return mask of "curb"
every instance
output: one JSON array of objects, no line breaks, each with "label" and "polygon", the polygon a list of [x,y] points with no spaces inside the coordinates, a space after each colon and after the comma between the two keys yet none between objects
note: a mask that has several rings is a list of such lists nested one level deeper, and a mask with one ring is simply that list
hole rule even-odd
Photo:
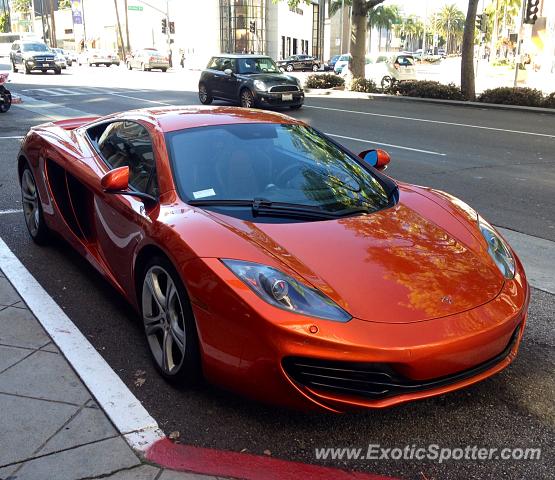
[{"label": "curb", "polygon": [[352,472],[335,468],[290,461],[264,456],[177,444],[165,436],[156,421],[60,307],[48,294],[8,247],[0,237],[0,269],[54,342],[70,365],[130,447],[140,458],[167,469],[204,475],[214,475],[252,480],[296,480],[303,477],[318,480],[333,478],[339,480],[395,480],[394,478],[363,472]]},{"label": "curb", "polygon": [[555,115],[555,109],[514,105],[486,103],[471,101],[448,100],[406,96],[372,93],[350,92],[352,91],[329,89],[305,89],[306,96],[315,98],[320,97],[351,99],[363,99],[393,101],[400,101],[417,102],[457,106],[469,108],[509,110],[524,112],[548,114]]}]

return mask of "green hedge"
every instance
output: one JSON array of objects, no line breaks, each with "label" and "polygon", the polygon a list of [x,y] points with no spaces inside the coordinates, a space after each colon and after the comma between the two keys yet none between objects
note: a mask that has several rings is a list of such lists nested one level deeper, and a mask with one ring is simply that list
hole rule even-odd
[{"label": "green hedge", "polygon": [[318,89],[326,89],[338,87],[343,86],[345,82],[343,78],[337,75],[333,74],[314,74],[307,77],[305,84],[305,88]]},{"label": "green hedge", "polygon": [[540,107],[545,106],[548,98],[551,103],[555,100],[552,96],[552,94],[546,98],[540,90],[530,88],[520,87],[515,88],[509,87],[501,87],[485,90],[477,99],[479,102],[501,104],[525,106]]},{"label": "green hedge", "polygon": [[351,84],[351,91],[367,93],[377,93],[382,91],[376,85],[374,81],[363,78],[354,78]]},{"label": "green hedge", "polygon": [[546,96],[545,95],[542,105],[542,107],[547,108],[551,108],[555,109],[555,92],[554,92],[550,94]]},{"label": "green hedge", "polygon": [[422,81],[415,80],[405,81],[395,83],[387,93],[392,93],[404,96],[415,97],[450,100],[463,100],[465,99],[459,87],[458,87],[452,83],[446,85],[435,81],[422,80]]}]

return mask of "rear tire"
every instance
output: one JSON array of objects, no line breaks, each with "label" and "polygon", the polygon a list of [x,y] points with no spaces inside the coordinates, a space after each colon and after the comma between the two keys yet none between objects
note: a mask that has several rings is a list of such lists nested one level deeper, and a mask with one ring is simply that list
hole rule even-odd
[{"label": "rear tire", "polygon": [[167,72],[167,68],[163,68],[160,70],[164,73]]},{"label": "rear tire", "polygon": [[165,379],[180,386],[192,385],[198,382],[201,377],[201,367],[198,336],[195,320],[187,292],[175,268],[167,258],[161,256],[150,259],[145,266],[142,273],[139,293],[141,315],[152,360],[156,368]]},{"label": "rear tire", "polygon": [[312,71],[315,72],[319,71],[320,67],[319,66],[315,64],[314,66],[313,64]]},{"label": "rear tire", "polygon": [[288,72],[292,72],[294,69],[292,65],[290,64],[286,66],[286,71]]},{"label": "rear tire", "polygon": [[208,90],[205,84],[201,83],[200,85],[199,83],[199,98],[200,102],[204,105],[209,105],[213,102],[213,98],[211,94]]},{"label": "rear tire", "polygon": [[130,63],[128,61],[127,65],[127,69],[129,70],[132,70],[132,67]]},{"label": "rear tire", "polygon": [[11,107],[12,102],[12,98],[10,92],[5,89],[1,86],[0,87],[0,101],[1,99],[0,108],[0,113],[6,113]]},{"label": "rear tire", "polygon": [[34,242],[39,245],[43,245],[47,244],[50,236],[50,232],[45,222],[40,199],[34,176],[32,170],[26,162],[20,177],[20,183],[22,198],[22,202],[25,221],[29,234]]}]

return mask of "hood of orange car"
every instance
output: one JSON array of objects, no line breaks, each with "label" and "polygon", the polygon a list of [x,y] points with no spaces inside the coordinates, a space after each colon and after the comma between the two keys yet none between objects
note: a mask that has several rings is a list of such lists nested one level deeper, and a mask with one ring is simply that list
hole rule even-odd
[{"label": "hood of orange car", "polygon": [[[354,317],[372,322],[409,323],[455,314],[475,307],[494,299],[502,288],[504,280],[484,249],[479,248],[479,243],[454,216],[420,195],[412,208],[409,202],[399,202],[395,207],[367,215],[326,221],[291,223],[252,223],[217,214],[219,220],[244,238],[262,248],[330,297]],[[424,214],[427,209],[432,216],[444,217],[453,228],[438,225]],[[447,230],[457,231],[456,235]]]}]

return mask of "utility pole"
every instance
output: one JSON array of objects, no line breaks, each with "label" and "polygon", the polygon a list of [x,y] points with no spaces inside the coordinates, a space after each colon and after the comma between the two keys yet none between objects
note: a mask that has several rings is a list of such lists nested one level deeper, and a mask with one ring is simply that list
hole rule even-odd
[{"label": "utility pole", "polygon": [[496,0],[494,14],[494,19],[492,35],[490,45],[490,57],[490,61],[494,61],[496,57],[496,43],[498,34],[499,24],[499,17],[498,12],[499,4],[499,0]]},{"label": "utility pole", "polygon": [[340,55],[343,55],[343,43],[344,31],[343,33],[344,27],[344,0],[342,0],[341,11],[341,15],[340,34]]},{"label": "utility pole", "polygon": [[31,30],[34,34],[35,32],[35,0],[31,0]]},{"label": "utility pole", "polygon": [[129,26],[128,5],[128,0],[124,0],[125,15],[126,35],[127,49],[127,53],[131,53],[130,43]]},{"label": "utility pole", "polygon": [[41,19],[43,35],[43,41],[46,42],[46,37],[45,18],[45,13],[44,0],[40,0],[41,4]]},{"label": "utility pole", "polygon": [[121,48],[120,53],[121,51],[121,57],[122,61],[125,61],[125,49],[122,32],[119,14],[118,4],[118,0],[114,0],[115,9],[116,13],[117,26],[119,37],[119,41]]}]

